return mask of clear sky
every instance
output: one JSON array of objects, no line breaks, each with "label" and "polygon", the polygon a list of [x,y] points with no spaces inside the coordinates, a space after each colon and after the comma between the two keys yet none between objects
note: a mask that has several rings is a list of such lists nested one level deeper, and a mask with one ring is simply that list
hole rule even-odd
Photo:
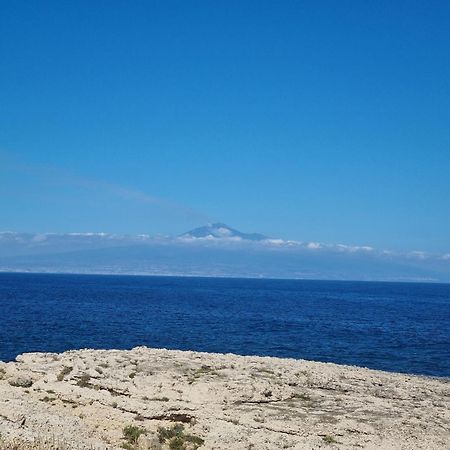
[{"label": "clear sky", "polygon": [[373,246],[392,249],[450,251],[450,4],[449,0],[311,1],[67,1],[0,1],[0,230],[44,232],[95,231],[126,233],[178,233],[210,221],[222,221],[244,231],[256,231],[276,237]]}]

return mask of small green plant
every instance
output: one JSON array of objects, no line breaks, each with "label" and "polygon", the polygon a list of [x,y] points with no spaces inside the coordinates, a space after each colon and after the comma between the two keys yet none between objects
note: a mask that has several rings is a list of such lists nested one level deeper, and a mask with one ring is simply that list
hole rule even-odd
[{"label": "small green plant", "polygon": [[305,401],[310,401],[311,399],[311,397],[306,394],[301,393],[297,393],[292,396],[293,399],[297,399]]},{"label": "small green plant", "polygon": [[270,375],[275,375],[275,372],[272,370],[268,368],[264,367],[260,367],[258,370],[258,372],[262,373],[266,373]]},{"label": "small green plant", "polygon": [[160,442],[163,443],[167,440],[168,440],[181,435],[184,431],[184,429],[183,425],[182,425],[177,424],[170,428],[160,427],[158,430],[158,437]]},{"label": "small green plant", "polygon": [[192,444],[188,447],[194,450],[198,449],[204,442],[204,440],[197,436],[192,435],[184,433],[184,426],[179,424],[175,424],[172,428],[158,428],[158,436],[160,443],[168,443],[170,450],[187,450],[187,444]]},{"label": "small green plant", "polygon": [[129,425],[123,429],[123,439],[127,441],[126,442],[125,446],[127,443],[129,447],[124,447],[124,445],[122,445],[123,448],[131,448],[131,449],[136,445],[140,435],[146,434],[146,430],[144,428],[132,425]]},{"label": "small green plant", "polygon": [[64,366],[60,373],[57,376],[57,380],[59,381],[63,381],[65,376],[69,374],[73,369],[72,367],[68,366]]},{"label": "small green plant", "polygon": [[168,397],[162,396],[164,397],[155,397],[149,398],[147,397],[146,401],[151,401],[168,402],[170,399]]},{"label": "small green plant", "polygon": [[18,377],[17,379],[13,379],[8,381],[11,386],[15,387],[28,388],[32,386],[33,382],[31,379]]},{"label": "small green plant", "polygon": [[185,443],[183,438],[179,436],[172,438],[169,443],[169,449],[172,450],[183,450],[187,447],[185,447]]},{"label": "small green plant", "polygon": [[218,373],[210,366],[206,365],[202,365],[200,368],[195,371],[195,375],[208,374],[214,375],[218,375]]},{"label": "small green plant", "polygon": [[90,385],[90,379],[91,379],[90,375],[86,374],[83,374],[77,382],[77,385],[81,387],[89,387]]},{"label": "small green plant", "polygon": [[126,450],[135,450],[135,446],[128,443],[122,443],[121,445],[121,449],[122,448]]},{"label": "small green plant", "polygon": [[326,435],[322,437],[322,439],[325,443],[330,444],[339,443],[333,436],[329,435]]},{"label": "small green plant", "polygon": [[210,366],[206,365],[202,365],[201,367],[193,371],[189,377],[188,375],[188,383],[191,384],[197,379],[201,377],[203,375],[220,376],[220,374]]}]

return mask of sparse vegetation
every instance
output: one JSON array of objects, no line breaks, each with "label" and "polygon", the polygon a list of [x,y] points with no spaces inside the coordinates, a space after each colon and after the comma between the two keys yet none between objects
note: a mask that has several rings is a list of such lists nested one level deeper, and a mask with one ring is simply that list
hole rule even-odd
[{"label": "sparse vegetation", "polygon": [[330,444],[335,444],[339,443],[333,436],[329,435],[326,435],[322,437],[322,439],[325,443]]},{"label": "sparse vegetation", "polygon": [[211,366],[206,365],[202,365],[201,367],[197,369],[194,373],[194,376],[199,376],[203,374],[219,375],[218,374]]},{"label": "sparse vegetation", "polygon": [[297,399],[305,401],[310,401],[311,399],[311,397],[309,395],[301,393],[297,393],[292,396],[293,399]]},{"label": "sparse vegetation", "polygon": [[190,449],[195,450],[204,444],[204,440],[197,436],[186,434],[184,430],[184,425],[177,424],[170,428],[158,428],[158,436],[160,443],[168,443],[170,450],[186,450]]},{"label": "sparse vegetation", "polygon": [[260,373],[266,373],[271,375],[275,375],[275,372],[271,369],[264,367],[259,367],[257,371]]},{"label": "sparse vegetation", "polygon": [[202,365],[201,367],[193,371],[191,375],[188,379],[189,384],[191,384],[197,379],[203,375],[207,375],[218,376],[220,375],[215,369],[210,366],[206,365]]},{"label": "sparse vegetation", "polygon": [[27,378],[17,377],[19,378],[13,379],[8,381],[11,386],[15,387],[28,388],[32,386],[33,385],[33,381],[31,379]]},{"label": "sparse vegetation", "polygon": [[90,385],[90,379],[91,379],[90,375],[86,374],[82,374],[78,381],[77,380],[77,385],[81,387],[89,387]]},{"label": "sparse vegetation", "polygon": [[181,434],[184,432],[184,427],[181,425],[177,424],[170,428],[160,427],[158,430],[158,437],[160,442],[163,443],[168,440]]},{"label": "sparse vegetation", "polygon": [[57,376],[57,380],[59,381],[63,381],[65,376],[69,374],[73,369],[73,367],[68,366],[64,366],[60,373]]},{"label": "sparse vegetation", "polygon": [[132,425],[129,425],[123,429],[123,438],[126,442],[122,444],[122,448],[129,450],[134,450],[137,444],[138,440],[141,435],[146,434],[146,430],[144,428]]}]

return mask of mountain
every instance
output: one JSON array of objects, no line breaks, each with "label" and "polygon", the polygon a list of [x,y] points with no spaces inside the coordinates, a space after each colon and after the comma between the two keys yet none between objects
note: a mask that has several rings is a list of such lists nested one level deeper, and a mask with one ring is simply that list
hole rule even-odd
[{"label": "mountain", "polygon": [[269,239],[267,236],[256,233],[243,233],[223,223],[218,222],[218,223],[209,224],[205,226],[199,227],[182,234],[178,237],[186,239],[219,239],[238,240],[259,241],[263,241]]}]

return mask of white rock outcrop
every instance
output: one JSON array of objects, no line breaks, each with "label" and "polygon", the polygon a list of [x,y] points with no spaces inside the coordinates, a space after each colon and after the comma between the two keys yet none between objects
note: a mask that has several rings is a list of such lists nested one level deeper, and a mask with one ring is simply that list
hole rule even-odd
[{"label": "white rock outcrop", "polygon": [[[0,448],[53,449],[118,449],[163,450],[168,448],[234,450],[347,448],[388,449],[450,449],[450,380],[395,374],[361,368],[298,360],[175,351],[139,347],[129,351],[107,350],[81,350],[55,354],[30,353],[19,356],[16,362],[0,363]],[[21,442],[21,447],[7,447],[13,442]]]}]

